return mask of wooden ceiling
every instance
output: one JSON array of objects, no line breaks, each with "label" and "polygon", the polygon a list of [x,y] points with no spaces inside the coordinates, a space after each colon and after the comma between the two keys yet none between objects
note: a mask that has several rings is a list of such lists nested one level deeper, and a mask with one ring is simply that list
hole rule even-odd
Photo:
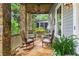
[{"label": "wooden ceiling", "polygon": [[49,11],[51,8],[53,4],[54,3],[50,4],[52,3],[48,4],[50,3],[39,3],[29,4],[30,3],[26,4],[26,8],[27,12],[29,12],[33,14],[45,14],[49,13]]}]

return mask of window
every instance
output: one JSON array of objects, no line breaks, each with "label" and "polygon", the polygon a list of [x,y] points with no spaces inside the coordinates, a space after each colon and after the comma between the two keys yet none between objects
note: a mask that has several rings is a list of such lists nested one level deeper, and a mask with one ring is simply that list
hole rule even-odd
[{"label": "window", "polygon": [[59,8],[57,10],[57,32],[60,37],[61,35],[61,6],[59,6]]},{"label": "window", "polygon": [[47,30],[48,23],[45,23],[45,27]]},{"label": "window", "polygon": [[38,29],[39,26],[39,23],[36,24]]},{"label": "window", "polygon": [[44,28],[44,23],[40,23],[42,28],[43,26]]}]

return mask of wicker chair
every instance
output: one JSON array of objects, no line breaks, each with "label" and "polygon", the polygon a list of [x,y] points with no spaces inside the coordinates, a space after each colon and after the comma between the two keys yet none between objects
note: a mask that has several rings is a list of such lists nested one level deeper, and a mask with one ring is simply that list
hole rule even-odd
[{"label": "wicker chair", "polygon": [[33,32],[32,30],[29,30],[28,34],[28,38],[30,38],[30,37],[34,39],[35,41],[36,36]]}]

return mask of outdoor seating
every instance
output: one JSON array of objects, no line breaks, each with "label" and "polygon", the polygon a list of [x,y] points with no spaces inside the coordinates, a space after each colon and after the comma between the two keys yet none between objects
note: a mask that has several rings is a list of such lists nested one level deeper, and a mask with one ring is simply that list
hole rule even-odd
[{"label": "outdoor seating", "polygon": [[34,41],[33,37],[28,37],[27,39],[24,33],[25,32],[22,32],[21,35],[23,41],[23,45],[26,44],[25,47],[26,45],[26,49],[30,49],[34,47]]},{"label": "outdoor seating", "polygon": [[50,44],[51,45],[52,44],[52,40],[54,37],[54,32],[53,30],[52,34],[45,35],[43,38],[42,42],[42,46],[43,48],[44,44],[49,45]]},{"label": "outdoor seating", "polygon": [[48,44],[47,45],[51,44],[51,40],[49,36],[47,34],[44,38],[43,36],[42,45],[43,48],[44,44]]}]

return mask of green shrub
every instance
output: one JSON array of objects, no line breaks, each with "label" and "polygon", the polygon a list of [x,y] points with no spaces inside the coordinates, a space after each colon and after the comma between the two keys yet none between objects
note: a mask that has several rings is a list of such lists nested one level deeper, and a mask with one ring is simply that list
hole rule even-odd
[{"label": "green shrub", "polygon": [[47,31],[42,27],[38,27],[40,28],[36,28],[35,31],[37,33],[45,33]]},{"label": "green shrub", "polygon": [[17,21],[17,20],[12,19],[11,22],[11,33],[12,35],[20,33],[20,29],[19,24]]},{"label": "green shrub", "polygon": [[53,48],[54,48],[56,55],[76,55],[75,48],[77,45],[76,39],[79,39],[74,35],[72,35],[68,37],[63,36],[59,38],[56,37],[54,40],[52,47]]}]

